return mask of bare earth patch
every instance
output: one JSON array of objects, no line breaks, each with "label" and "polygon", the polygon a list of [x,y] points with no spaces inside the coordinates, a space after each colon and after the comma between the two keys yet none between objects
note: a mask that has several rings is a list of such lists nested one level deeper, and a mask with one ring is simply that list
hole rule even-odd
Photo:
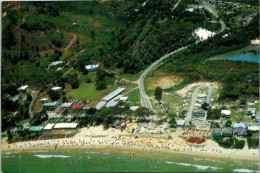
[{"label": "bare earth patch", "polygon": [[147,89],[149,90],[153,90],[157,87],[162,87],[160,88],[165,89],[173,87],[178,83],[179,83],[180,79],[174,76],[167,76],[163,77],[153,77],[149,78],[149,83]]},{"label": "bare earth patch", "polygon": [[203,85],[205,86],[208,85],[212,86],[212,89],[216,89],[219,88],[220,84],[219,86],[219,83],[215,82],[198,82],[190,84],[182,89],[177,91],[176,94],[180,95],[180,96],[184,97],[188,94],[188,90],[196,86]]}]

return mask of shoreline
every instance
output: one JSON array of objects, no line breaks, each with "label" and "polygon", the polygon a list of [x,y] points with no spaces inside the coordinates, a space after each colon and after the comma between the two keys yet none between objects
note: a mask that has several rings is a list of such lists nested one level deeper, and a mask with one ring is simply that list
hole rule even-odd
[{"label": "shoreline", "polygon": [[[122,146],[114,145],[116,146],[106,145],[80,145],[74,144],[76,145],[58,145],[55,150],[55,145],[53,146],[38,146],[27,148],[29,147],[15,148],[9,148],[1,146],[1,150],[2,154],[8,153],[9,152],[16,153],[20,152],[41,151],[60,151],[68,149],[76,150],[80,150],[84,149],[89,150],[107,150],[105,151],[112,150],[124,151],[139,152],[158,152],[168,154],[177,154],[186,155],[194,157],[205,158],[210,158],[214,160],[223,160],[230,159],[238,161],[255,162],[259,162],[259,157],[257,156],[251,157],[253,156],[238,156],[234,155],[234,156],[230,155],[213,153],[212,152],[206,153],[195,151],[186,151],[180,150],[176,151],[168,149],[160,148],[143,147],[127,146]],[[65,140],[79,140],[83,138],[67,138],[65,139],[53,139],[54,141]],[[51,140],[43,140],[41,141],[29,141],[32,142],[46,142]],[[28,142],[21,142],[24,143],[30,143]],[[257,149],[253,149],[257,151],[259,150]]]}]

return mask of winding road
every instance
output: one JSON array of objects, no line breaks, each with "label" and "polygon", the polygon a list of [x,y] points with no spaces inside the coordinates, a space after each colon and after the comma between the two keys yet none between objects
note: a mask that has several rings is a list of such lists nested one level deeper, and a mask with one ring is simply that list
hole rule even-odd
[{"label": "winding road", "polygon": [[[144,79],[147,74],[161,62],[165,59],[169,57],[169,56],[182,50],[183,50],[189,46],[190,45],[183,47],[176,50],[165,55],[153,63],[143,72],[138,81],[139,88],[140,92],[140,96],[141,104],[142,106],[147,108],[155,113],[157,112],[153,109],[153,108],[150,102],[149,98],[146,93],[144,87]],[[215,7],[211,4],[205,1],[202,1],[202,5],[213,15],[220,20],[221,28],[219,32],[221,32],[225,30],[226,29],[226,25],[222,19],[220,18],[219,17],[218,12]],[[176,8],[180,2],[179,0],[177,3],[177,6],[175,5],[174,9]],[[207,98],[207,101],[209,101],[209,98]]]}]

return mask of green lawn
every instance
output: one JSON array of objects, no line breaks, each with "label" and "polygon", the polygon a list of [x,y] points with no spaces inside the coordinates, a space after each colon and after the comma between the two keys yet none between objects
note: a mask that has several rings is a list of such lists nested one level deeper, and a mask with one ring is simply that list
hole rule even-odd
[{"label": "green lawn", "polygon": [[129,93],[124,96],[128,97],[129,103],[130,101],[129,105],[132,106],[140,105],[140,95],[138,87],[137,89],[136,89]]}]

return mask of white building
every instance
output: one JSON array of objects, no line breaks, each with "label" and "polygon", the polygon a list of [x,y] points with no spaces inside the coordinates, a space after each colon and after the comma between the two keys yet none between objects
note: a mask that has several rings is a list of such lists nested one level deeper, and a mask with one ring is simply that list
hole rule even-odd
[{"label": "white building", "polygon": [[229,110],[221,110],[221,115],[225,117],[226,118],[230,118],[231,114],[231,111]]},{"label": "white building", "polygon": [[62,89],[62,87],[54,87],[50,89],[57,92],[60,92]]},{"label": "white building", "polygon": [[52,130],[52,128],[53,128],[55,124],[47,124],[44,128],[44,130]]},{"label": "white building", "polygon": [[73,102],[66,102],[62,104],[61,107],[62,110],[66,110],[67,108],[67,110],[71,109],[71,108],[73,104]]},{"label": "white building", "polygon": [[120,99],[119,100],[125,103],[126,102],[128,101],[128,97],[120,97]]},{"label": "white building", "polygon": [[176,120],[177,127],[178,126],[185,126],[185,120]]},{"label": "white building", "polygon": [[48,103],[48,98],[43,98],[42,100],[41,98],[41,103]]},{"label": "white building", "polygon": [[133,106],[131,107],[130,108],[131,111],[135,111],[140,107],[138,106]]},{"label": "white building", "polygon": [[259,126],[249,126],[248,129],[250,131],[257,132],[258,131],[259,133]]},{"label": "white building", "polygon": [[97,64],[93,64],[91,65],[86,65],[85,68],[86,70],[91,71],[96,71],[99,67],[99,65]]},{"label": "white building", "polygon": [[198,98],[206,98],[207,95],[205,94],[198,94]]},{"label": "white building", "polygon": [[64,61],[55,61],[57,62],[53,62],[49,65],[52,67],[55,67],[60,66],[64,64]]},{"label": "white building", "polygon": [[28,91],[28,87],[29,89],[28,85],[24,85],[26,86],[20,86],[22,87],[18,88],[18,91]]},{"label": "white building", "polygon": [[78,124],[76,123],[57,123],[54,127],[54,129],[75,129],[76,128]]}]

